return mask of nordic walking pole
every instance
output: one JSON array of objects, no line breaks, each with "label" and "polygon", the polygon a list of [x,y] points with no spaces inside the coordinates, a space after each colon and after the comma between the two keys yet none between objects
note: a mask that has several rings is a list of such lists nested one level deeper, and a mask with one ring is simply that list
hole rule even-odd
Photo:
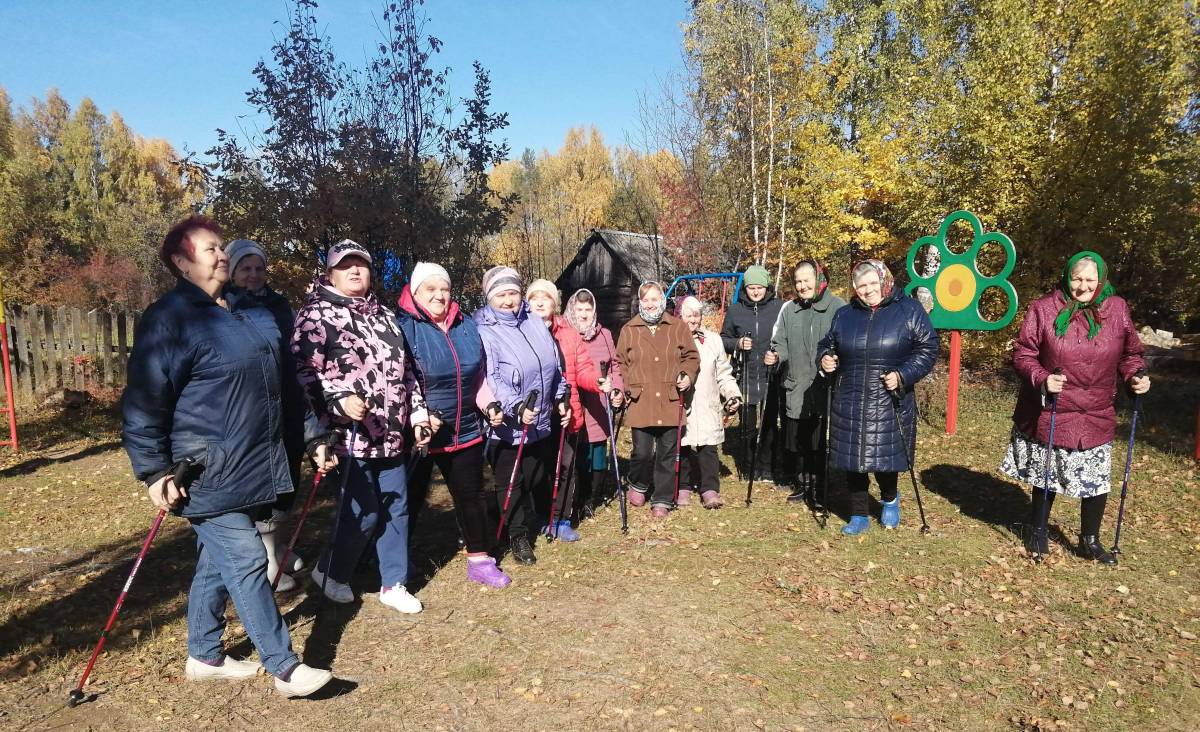
[{"label": "nordic walking pole", "polygon": [[[758,406],[758,410],[749,470],[750,476],[748,482],[745,504],[748,508],[752,503],[752,494],[756,471],[758,448],[762,438],[762,431],[765,413],[768,407],[768,396],[770,392],[770,380],[774,367],[768,367],[767,386],[763,393],[763,398]],[[775,352],[773,345],[769,350]]]},{"label": "nordic walking pole", "polygon": [[[1130,433],[1124,472],[1119,509],[1114,538],[1114,544],[1110,552],[1114,554],[1120,554],[1119,547],[1132,461],[1135,435],[1137,426],[1138,415],[1141,407],[1142,395],[1135,395],[1132,410]],[[1134,378],[1141,378],[1147,376],[1147,370],[1143,368],[1134,373]]]},{"label": "nordic walking pole", "polygon": [[824,529],[829,517],[828,502],[828,494],[830,463],[831,439],[831,421],[833,394],[836,386],[837,376],[835,371],[834,373],[825,375],[828,379],[826,401],[826,410],[824,418],[825,454],[822,472],[821,495],[820,499],[821,517],[820,524]]},{"label": "nordic walking pole", "polygon": [[[1055,431],[1058,394],[1047,392],[1051,407],[1046,451],[1043,457],[1043,501],[1044,505],[1042,513],[1038,520],[1038,525],[1034,527],[1034,537],[1035,551],[1034,558],[1035,564],[1044,561],[1044,555],[1040,552],[1041,540],[1046,542],[1048,550],[1048,521],[1050,510],[1049,487],[1054,445],[1053,441]],[[1053,376],[1062,374],[1063,369],[1059,367],[1053,370]]]},{"label": "nordic walking pole", "polygon": [[[291,536],[279,563],[279,571],[272,581],[272,590],[275,591],[289,559],[293,552],[300,533],[314,502],[319,486],[325,475],[314,470],[314,477],[312,486],[299,515]],[[331,433],[322,444],[331,447],[333,440],[333,434]]]},{"label": "nordic walking pole", "polygon": [[[628,534],[628,525],[626,497],[625,490],[621,479],[617,451],[616,433],[614,429],[611,400],[606,397],[605,402],[611,446],[611,454],[616,482],[616,490],[619,501],[619,507],[621,519],[621,530],[623,534]],[[610,361],[602,361],[600,365],[602,377],[608,377],[610,366]]]},{"label": "nordic walking pole", "polygon": [[679,490],[681,459],[682,436],[685,422],[685,407],[683,390],[678,387],[678,379],[686,377],[686,372],[680,371],[677,377],[676,389],[679,399],[679,406],[677,424],[677,433],[676,448],[674,462],[674,492],[672,504],[677,506],[677,502]]},{"label": "nordic walking pole", "polygon": [[320,473],[314,473],[313,482],[290,538],[280,559],[278,572],[271,582],[272,592],[276,590],[281,577],[284,573],[287,560],[291,557],[294,547],[307,516],[314,502],[320,482],[324,476]]},{"label": "nordic walking pole", "polygon": [[[905,433],[900,415],[901,399],[899,388],[889,392],[891,397],[896,425],[902,441],[902,445],[906,459],[922,525],[920,530],[922,534],[930,534],[930,527],[926,520],[919,486],[915,476],[915,434],[911,452],[909,448],[909,442]],[[886,375],[881,375],[881,381]]]},{"label": "nordic walking pole", "polygon": [[[87,699],[83,689],[107,640],[139,569],[167,513],[167,509],[160,509],[154,519],[149,532],[135,560],[125,583],[110,614],[77,686],[70,692],[67,703],[69,707],[76,707]],[[170,468],[167,474],[175,477],[175,481],[180,487],[187,488],[193,481],[198,469],[204,467],[191,458],[186,458]]]},{"label": "nordic walking pole", "polygon": [[[557,538],[557,532],[555,524],[558,491],[562,472],[561,467],[562,456],[568,427],[562,426],[560,430],[560,435],[555,466],[555,474],[551,498],[551,503],[547,528],[547,536],[551,538]],[[559,404],[569,403],[571,387],[568,383],[563,397],[559,400]],[[561,419],[557,412],[553,418]]]},{"label": "nordic walking pole", "polygon": [[524,412],[532,409],[541,392],[535,389],[529,392],[526,399],[518,409],[517,418],[522,424],[521,435],[519,439],[516,457],[507,488],[495,539],[499,541],[503,531],[507,518],[512,492],[521,463],[521,459],[528,432],[528,424],[524,423],[523,416]]},{"label": "nordic walking pole", "polygon": [[[739,416],[739,427],[740,443],[739,456],[743,462],[746,456],[742,453],[747,452],[748,432],[747,418],[749,407],[748,390],[748,371],[746,351],[738,350],[737,354],[740,362],[741,412]],[[739,465],[739,460],[735,459],[735,469],[739,480],[745,477]]]},{"label": "nordic walking pole", "polygon": [[[406,477],[410,476],[419,461],[427,457],[429,453],[428,444],[414,448],[413,453],[406,465]],[[433,409],[429,409],[428,414],[442,421],[443,415],[442,410]],[[423,435],[424,430],[431,430],[432,429],[419,425],[413,428],[415,434],[419,429]],[[417,434],[418,438],[421,434]]]},{"label": "nordic walking pole", "polygon": [[[340,526],[340,520],[344,507],[345,498],[348,488],[348,479],[355,460],[353,450],[357,435],[359,425],[359,421],[352,421],[347,446],[346,463],[343,467],[336,510],[326,566],[326,570],[322,573],[321,596],[319,600],[318,611],[324,602],[326,588],[329,576],[332,570],[334,554],[336,549]],[[320,563],[318,558],[318,568]]]}]

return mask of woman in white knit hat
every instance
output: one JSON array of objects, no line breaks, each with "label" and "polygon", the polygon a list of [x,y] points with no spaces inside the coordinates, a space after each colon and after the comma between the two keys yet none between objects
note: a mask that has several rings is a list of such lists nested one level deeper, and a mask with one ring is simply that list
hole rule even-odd
[{"label": "woman in white knit hat", "polygon": [[485,364],[482,340],[473,319],[467,318],[451,295],[451,277],[441,265],[424,262],[418,263],[398,299],[398,323],[412,354],[432,423],[440,425],[428,447],[428,456],[415,456],[410,462],[412,469],[408,478],[410,538],[426,498],[434,464],[440,470],[452,497],[456,519],[467,548],[467,580],[500,589],[511,582],[490,554],[495,545],[495,524],[489,517],[483,484],[484,422],[476,406],[480,391],[484,389]]}]

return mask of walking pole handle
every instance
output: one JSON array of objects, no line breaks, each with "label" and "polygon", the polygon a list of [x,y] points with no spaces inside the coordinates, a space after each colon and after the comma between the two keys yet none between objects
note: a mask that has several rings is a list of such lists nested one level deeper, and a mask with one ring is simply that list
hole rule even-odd
[{"label": "walking pole handle", "polygon": [[[533,389],[528,394],[521,406],[521,411],[528,410],[532,410],[540,395],[540,391],[537,389]],[[518,418],[520,418],[520,413],[517,414]]]}]

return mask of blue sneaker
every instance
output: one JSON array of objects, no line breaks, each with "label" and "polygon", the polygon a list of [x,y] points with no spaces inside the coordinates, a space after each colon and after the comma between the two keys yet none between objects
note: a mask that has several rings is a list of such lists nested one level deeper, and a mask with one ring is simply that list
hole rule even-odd
[{"label": "blue sneaker", "polygon": [[579,541],[581,537],[571,526],[570,520],[556,521],[555,527],[556,531],[555,534],[556,538],[562,541],[569,542]]},{"label": "blue sneaker", "polygon": [[841,530],[843,534],[850,535],[858,535],[866,532],[870,526],[868,517],[855,515],[851,517],[850,522],[845,525]]},{"label": "blue sneaker", "polygon": [[885,529],[894,529],[900,524],[900,497],[898,493],[896,498],[889,502],[883,502],[882,506],[880,522]]}]

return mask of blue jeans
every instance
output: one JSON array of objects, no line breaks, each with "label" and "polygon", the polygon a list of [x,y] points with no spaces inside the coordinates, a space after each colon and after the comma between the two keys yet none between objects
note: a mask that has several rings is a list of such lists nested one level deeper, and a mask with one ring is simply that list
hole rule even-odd
[{"label": "blue jeans", "polygon": [[189,595],[188,612],[188,653],[200,661],[219,661],[223,658],[222,638],[225,627],[225,613],[228,600],[232,598],[238,614],[267,671],[277,677],[284,676],[301,661],[292,650],[287,628],[278,610],[267,577],[267,560],[264,546],[249,513],[233,512],[219,516],[190,520],[197,537],[198,560]]},{"label": "blue jeans", "polygon": [[406,465],[404,458],[354,458],[353,466],[346,464],[351,458],[341,457],[344,467],[351,470],[347,485],[346,505],[339,519],[337,546],[332,547],[332,565],[328,551],[320,560],[317,566],[333,580],[349,584],[364,549],[374,536],[378,536],[376,547],[383,587],[406,584],[408,572],[408,548],[409,528]]}]

